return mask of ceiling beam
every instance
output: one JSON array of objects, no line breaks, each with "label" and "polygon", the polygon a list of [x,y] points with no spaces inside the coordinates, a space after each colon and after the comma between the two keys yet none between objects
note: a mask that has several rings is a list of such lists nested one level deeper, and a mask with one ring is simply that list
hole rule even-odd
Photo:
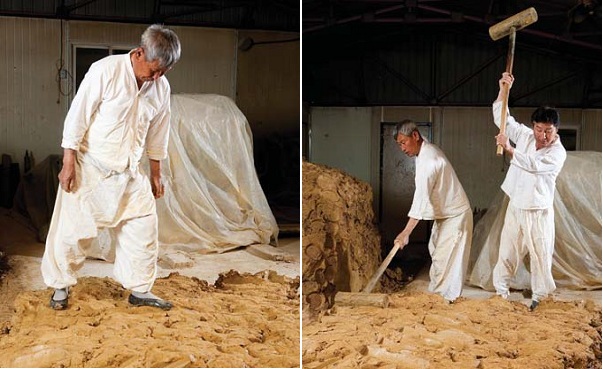
[{"label": "ceiling beam", "polygon": [[418,95],[428,104],[432,103],[432,97],[410,81],[408,78],[398,71],[389,66],[384,60],[378,57],[375,57],[371,60],[373,61],[395,77],[408,87],[414,92]]},{"label": "ceiling beam", "polygon": [[582,73],[581,69],[570,73],[566,75],[537,87],[525,93],[518,96],[511,96],[510,99],[513,103],[526,97],[534,94],[569,79],[573,78],[578,75]]},{"label": "ceiling beam", "polygon": [[98,0],[84,0],[78,3],[77,1],[75,2],[71,5],[65,5],[65,0],[62,0],[60,5],[56,8],[56,14],[58,18],[69,18],[71,12],[77,9],[85,6]]},{"label": "ceiling beam", "polygon": [[481,65],[477,67],[477,69],[468,75],[462,78],[447,90],[439,95],[437,98],[437,102],[441,101],[447,96],[459,88],[463,85],[499,59],[504,56],[506,56],[506,51],[498,54],[486,61]]}]

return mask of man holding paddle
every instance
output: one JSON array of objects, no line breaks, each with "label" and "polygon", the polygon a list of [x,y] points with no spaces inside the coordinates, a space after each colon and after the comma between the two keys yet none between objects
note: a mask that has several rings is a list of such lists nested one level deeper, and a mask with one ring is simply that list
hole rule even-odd
[{"label": "man holding paddle", "polygon": [[410,120],[406,120],[396,126],[394,137],[402,151],[410,157],[416,157],[415,190],[407,224],[403,231],[395,238],[394,247],[402,248],[408,244],[410,235],[420,220],[434,220],[428,248],[432,261],[430,271],[429,291],[439,294],[451,303],[461,295],[472,239],[473,221],[470,203],[452,166],[442,151],[422,137],[415,123]]}]

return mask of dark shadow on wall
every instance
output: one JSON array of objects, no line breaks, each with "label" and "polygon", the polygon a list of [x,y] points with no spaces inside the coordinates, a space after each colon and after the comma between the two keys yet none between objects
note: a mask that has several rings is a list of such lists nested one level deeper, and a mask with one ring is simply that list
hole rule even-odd
[{"label": "dark shadow on wall", "polygon": [[37,235],[38,241],[44,243],[47,235],[53,211],[59,185],[58,175],[62,167],[62,155],[49,155],[48,157],[23,175],[15,194],[14,199],[13,210],[29,219],[31,223],[38,233]]},{"label": "dark shadow on wall", "polygon": [[2,153],[0,165],[0,207],[2,207],[10,209],[13,205],[13,198],[17,190],[20,178],[20,169],[18,163],[13,163],[10,155]]},{"label": "dark shadow on wall", "polygon": [[254,137],[254,161],[259,180],[267,200],[279,226],[281,236],[285,233],[299,233],[300,193],[300,143],[298,134],[280,134],[261,137]]}]

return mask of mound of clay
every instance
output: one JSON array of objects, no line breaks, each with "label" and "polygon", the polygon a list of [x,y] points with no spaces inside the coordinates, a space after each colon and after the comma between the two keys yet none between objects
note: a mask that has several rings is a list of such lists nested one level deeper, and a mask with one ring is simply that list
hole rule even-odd
[{"label": "mound of clay", "polygon": [[372,193],[370,185],[360,181],[338,170],[315,164],[303,162],[302,238],[303,258],[303,308],[308,309],[311,315],[332,307],[335,293],[339,291],[358,292],[365,286],[380,264],[380,237],[375,222],[372,206]]},{"label": "mound of clay", "polygon": [[495,297],[485,300],[458,299],[454,304],[449,304],[438,295],[416,292],[391,294],[389,308],[366,306],[351,307],[338,305],[319,320],[304,325],[302,363],[307,368],[329,367],[348,368],[423,368],[438,369],[461,368],[504,368],[513,369],[536,368],[601,368],[601,307],[589,300],[569,302],[543,300],[535,312],[529,312],[527,306],[519,302],[511,302]]},{"label": "mound of clay", "polygon": [[70,292],[68,310],[54,311],[47,306],[51,290],[46,290],[20,293],[15,302],[15,311],[11,321],[0,326],[0,367],[263,367],[299,367],[299,301],[297,293],[300,282],[268,272],[253,275],[230,272],[221,276],[214,287],[204,281],[175,274],[155,282],[154,292],[174,303],[174,308],[168,312],[149,307],[132,307],[127,302],[128,293],[116,282],[108,278],[85,277],[78,279],[78,283]]}]

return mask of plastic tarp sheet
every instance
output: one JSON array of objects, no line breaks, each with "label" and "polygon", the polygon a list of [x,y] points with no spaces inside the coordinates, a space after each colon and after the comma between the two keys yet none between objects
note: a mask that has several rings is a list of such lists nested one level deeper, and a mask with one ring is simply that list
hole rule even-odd
[{"label": "plastic tarp sheet", "polygon": [[[201,253],[223,252],[243,246],[254,244],[277,244],[278,226],[260,184],[254,165],[252,134],[246,118],[231,99],[225,96],[206,94],[174,94],[171,98],[172,115],[167,159],[162,162],[162,177],[165,188],[165,196],[157,201],[159,229],[160,254],[168,248]],[[114,260],[115,240],[111,230],[100,230],[98,238],[92,244],[89,256],[110,261]],[[148,172],[148,163],[142,162],[142,167]]]},{"label": "plastic tarp sheet", "polygon": [[231,99],[217,95],[172,95],[171,103],[172,113],[168,158],[163,164],[162,173],[166,187],[165,199],[158,201],[159,232],[160,244],[183,247],[188,249],[220,252],[246,245],[276,242],[278,234],[278,227],[259,182],[254,164],[252,134],[247,120]]},{"label": "plastic tarp sheet", "polygon": [[[557,179],[554,203],[555,221],[555,248],[553,260],[553,274],[556,284],[568,288],[590,290],[601,288],[602,270],[602,225],[601,221],[602,213],[601,189],[602,185],[602,164],[600,152],[580,151],[582,152],[569,152],[564,166]],[[493,292],[492,272],[497,260],[501,233],[509,198],[500,190],[488,210],[475,226],[473,238],[471,259],[468,271],[468,283]],[[526,261],[521,265],[511,287],[517,289],[530,289],[529,263],[526,255]]]}]

